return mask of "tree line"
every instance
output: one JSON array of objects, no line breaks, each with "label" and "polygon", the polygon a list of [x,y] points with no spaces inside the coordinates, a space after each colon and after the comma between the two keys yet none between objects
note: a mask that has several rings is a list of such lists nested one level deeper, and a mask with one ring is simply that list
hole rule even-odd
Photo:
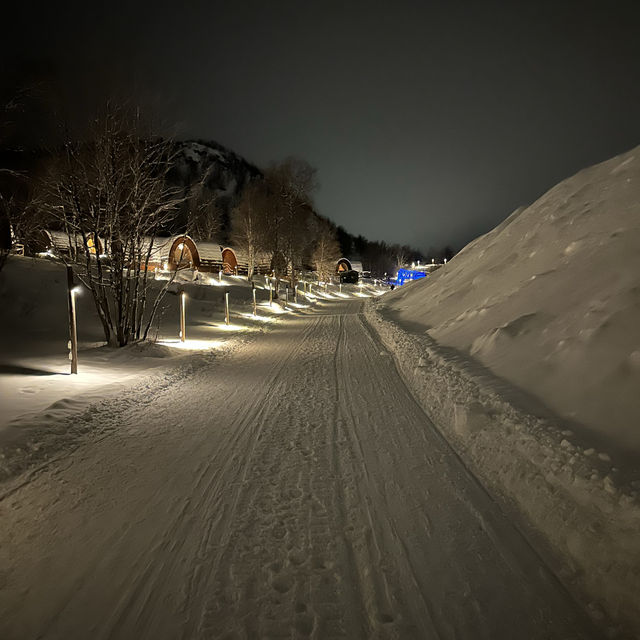
[{"label": "tree line", "polygon": [[60,259],[72,265],[77,278],[90,290],[108,343],[121,346],[135,340],[145,339],[159,305],[171,281],[158,290],[150,287],[148,267],[159,238],[178,233],[192,234],[198,240],[230,240],[247,258],[250,279],[258,265],[267,260],[275,278],[295,280],[302,271],[315,270],[322,280],[333,276],[338,258],[359,255],[364,269],[380,276],[409,260],[421,259],[421,255],[410,248],[370,241],[350,234],[314,211],[313,195],[318,185],[316,170],[303,159],[291,157],[269,167],[248,181],[231,210],[230,223],[225,225],[214,193],[207,189],[207,174],[184,188],[173,183],[170,176],[177,149],[172,141],[155,135],[138,110],[109,103],[94,120],[82,141],[67,133],[61,146],[48,153],[18,154],[5,158],[13,168],[0,172],[0,268],[13,241],[32,247],[45,229],[57,229],[65,234],[69,248]]}]

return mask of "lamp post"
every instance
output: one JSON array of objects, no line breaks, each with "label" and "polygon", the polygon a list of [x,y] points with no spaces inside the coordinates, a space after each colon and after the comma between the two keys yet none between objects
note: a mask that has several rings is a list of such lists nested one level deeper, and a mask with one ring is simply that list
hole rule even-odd
[{"label": "lamp post", "polygon": [[185,342],[186,338],[186,291],[181,291],[179,296],[180,302],[180,336],[181,342]]},{"label": "lamp post", "polygon": [[71,266],[67,266],[67,278],[69,322],[69,333],[70,337],[69,342],[70,374],[78,374],[77,330],[75,298],[77,292],[73,282],[73,272]]}]

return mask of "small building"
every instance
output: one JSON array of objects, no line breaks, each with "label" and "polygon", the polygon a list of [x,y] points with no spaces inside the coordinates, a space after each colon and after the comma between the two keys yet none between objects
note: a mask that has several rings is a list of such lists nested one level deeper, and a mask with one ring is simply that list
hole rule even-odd
[{"label": "small building", "polygon": [[[190,269],[206,273],[217,273],[221,271],[226,274],[246,275],[248,271],[248,257],[242,250],[215,242],[200,242],[187,235],[179,235],[169,238],[156,238],[157,251],[154,246],[153,257],[150,263],[150,268],[161,268],[165,270]],[[268,273],[270,264],[268,256],[260,253],[255,262],[255,273]]]}]

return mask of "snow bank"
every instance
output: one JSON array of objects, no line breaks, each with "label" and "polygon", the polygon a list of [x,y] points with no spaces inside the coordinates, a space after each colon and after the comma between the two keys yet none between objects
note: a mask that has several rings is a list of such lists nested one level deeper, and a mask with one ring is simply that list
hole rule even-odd
[{"label": "snow bank", "polygon": [[637,605],[637,595],[640,591],[640,506],[638,498],[640,480],[622,480],[608,452],[581,445],[576,434],[550,419],[534,415],[513,404],[499,381],[484,369],[450,349],[439,345],[428,336],[408,333],[373,309],[369,309],[368,317],[388,348],[394,352],[400,369],[418,400],[465,462],[491,491],[524,514],[529,539],[570,590],[580,594],[594,617],[601,617],[604,611],[614,619],[640,630],[640,612]]},{"label": "snow bank", "polygon": [[399,324],[425,330],[440,344],[449,345],[473,356],[500,376],[536,395],[559,415],[577,421],[621,447],[640,453],[640,264],[640,146],[630,152],[583,171],[557,185],[528,208],[518,210],[494,230],[470,243],[444,268],[425,279],[389,295],[385,302]]},{"label": "snow bank", "polygon": [[584,171],[556,186],[531,206],[517,211],[491,232],[474,241],[437,273],[388,295],[369,310],[370,319],[391,350],[418,399],[470,467],[495,492],[523,512],[534,543],[568,586],[585,594],[591,613],[605,612],[640,632],[637,596],[640,591],[640,473],[637,465],[640,443],[640,237],[640,148]]}]

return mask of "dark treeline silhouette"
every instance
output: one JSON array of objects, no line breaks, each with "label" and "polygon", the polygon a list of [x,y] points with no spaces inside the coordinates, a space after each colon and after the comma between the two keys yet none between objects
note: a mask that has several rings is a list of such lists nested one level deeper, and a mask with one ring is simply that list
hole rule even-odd
[{"label": "dark treeline silhouette", "polygon": [[[300,158],[288,158],[265,169],[256,167],[237,154],[216,142],[200,140],[166,142],[169,167],[163,174],[168,186],[180,194],[172,216],[167,216],[158,232],[162,236],[187,233],[202,241],[239,244],[255,259],[258,254],[268,254],[273,270],[281,275],[299,270],[316,269],[318,262],[322,263],[322,272],[326,271],[328,262],[337,256],[360,262],[363,269],[375,276],[391,275],[400,266],[427,259],[449,257],[454,252],[449,248],[426,255],[412,247],[369,240],[361,235],[353,235],[316,211],[313,200],[316,171]],[[62,127],[56,143],[48,147],[33,145],[33,136],[25,136],[23,146],[15,126],[21,119],[12,117],[6,120],[14,125],[0,130],[0,257],[6,258],[11,242],[24,245],[27,254],[46,228],[61,229],[60,219],[51,215],[52,208],[43,187],[52,165],[56,165],[72,145],[85,146],[89,153],[92,146],[90,127],[76,138]],[[142,124],[140,142],[147,135]],[[14,112],[17,106],[12,102],[9,106]]]}]

